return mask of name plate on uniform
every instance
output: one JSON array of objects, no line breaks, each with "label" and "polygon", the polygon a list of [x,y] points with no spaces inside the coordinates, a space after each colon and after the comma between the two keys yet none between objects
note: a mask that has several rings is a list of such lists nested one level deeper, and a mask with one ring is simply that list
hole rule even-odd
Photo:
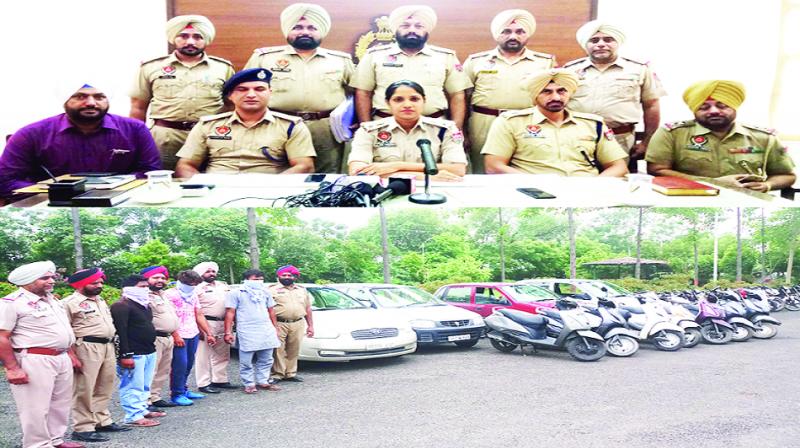
[{"label": "name plate on uniform", "polygon": [[403,64],[397,63],[383,63],[382,66],[387,67],[403,67]]},{"label": "name plate on uniform", "polygon": [[172,75],[162,75],[157,78],[159,79],[176,79],[176,76]]},{"label": "name plate on uniform", "polygon": [[230,136],[225,136],[211,135],[213,136],[208,136],[209,139],[214,140],[232,140],[232,137]]}]

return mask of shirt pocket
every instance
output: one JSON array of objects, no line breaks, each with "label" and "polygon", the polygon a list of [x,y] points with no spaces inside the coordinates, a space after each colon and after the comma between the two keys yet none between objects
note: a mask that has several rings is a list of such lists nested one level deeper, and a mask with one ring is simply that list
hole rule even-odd
[{"label": "shirt pocket", "polygon": [[178,79],[156,79],[153,84],[153,93],[155,97],[166,99],[173,99],[180,95],[183,85]]},{"label": "shirt pocket", "polygon": [[566,154],[562,154],[562,158],[570,161],[582,166],[592,167],[590,161],[594,162],[597,157],[597,145],[594,140],[578,140],[573,146],[574,150],[566,152]]},{"label": "shirt pocket", "polygon": [[553,145],[545,138],[528,138],[527,133],[523,133],[520,139],[518,137],[518,149],[512,156],[512,158],[517,158],[522,160],[535,161],[558,162],[557,148]]},{"label": "shirt pocket", "polygon": [[203,98],[210,99],[221,99],[221,94],[222,88],[224,84],[224,80],[220,79],[210,79],[198,81],[197,89],[198,91],[198,96]]},{"label": "shirt pocket", "polygon": [[710,167],[713,161],[713,157],[711,151],[702,151],[698,150],[682,149],[679,153],[679,164],[685,167],[700,168]]},{"label": "shirt pocket", "polygon": [[209,157],[215,158],[224,157],[229,157],[234,156],[236,152],[234,148],[233,140],[207,140],[207,142]]},{"label": "shirt pocket", "polygon": [[638,76],[632,75],[625,75],[623,76],[619,76],[612,81],[611,86],[611,94],[619,98],[634,98],[638,101],[640,90]]},{"label": "shirt pocket", "polygon": [[272,91],[275,93],[283,93],[288,92],[292,90],[293,85],[296,81],[295,75],[291,72],[274,72],[270,82]]},{"label": "shirt pocket", "polygon": [[396,162],[402,160],[402,153],[397,145],[392,147],[374,147],[374,162]]}]

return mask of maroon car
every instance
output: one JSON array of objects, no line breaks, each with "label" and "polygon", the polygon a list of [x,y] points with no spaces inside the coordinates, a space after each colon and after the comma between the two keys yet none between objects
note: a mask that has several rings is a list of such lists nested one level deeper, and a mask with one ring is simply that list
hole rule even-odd
[{"label": "maroon car", "polygon": [[442,286],[436,291],[435,296],[439,299],[449,304],[463,308],[477,313],[484,317],[490,316],[495,308],[510,308],[535,314],[540,307],[554,308],[557,297],[554,293],[538,286],[510,283],[461,283]]}]

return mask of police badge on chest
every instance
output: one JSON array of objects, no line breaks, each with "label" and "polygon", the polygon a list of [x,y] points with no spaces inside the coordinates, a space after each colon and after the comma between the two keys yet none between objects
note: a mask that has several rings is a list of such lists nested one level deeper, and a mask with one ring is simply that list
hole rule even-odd
[{"label": "police badge on chest", "polygon": [[375,147],[397,147],[396,143],[392,143],[392,134],[387,131],[380,131],[376,136]]}]

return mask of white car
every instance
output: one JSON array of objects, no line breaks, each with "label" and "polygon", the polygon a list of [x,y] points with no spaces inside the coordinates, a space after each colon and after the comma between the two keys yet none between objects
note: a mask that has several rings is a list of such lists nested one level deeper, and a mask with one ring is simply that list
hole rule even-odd
[{"label": "white car", "polygon": [[[621,287],[612,283],[601,280],[587,279],[530,279],[516,282],[522,284],[527,284],[542,287],[549,290],[562,297],[571,297],[575,299],[586,299],[596,306],[598,299],[605,298],[611,299],[622,304],[629,304],[638,305],[638,301],[629,297],[632,293]],[[576,296],[579,294],[585,294],[585,296]]]},{"label": "white car", "polygon": [[370,308],[339,291],[330,287],[315,285],[304,285],[311,296],[314,327],[314,337],[305,337],[301,343],[299,359],[306,361],[341,362],[361,359],[393,357],[412,353],[417,349],[416,334],[406,320],[385,311]]},{"label": "white car", "polygon": [[418,344],[434,344],[453,343],[461,347],[471,347],[477,344],[485,329],[485,325],[481,316],[477,313],[447,304],[419,288],[408,286],[385,284],[354,283],[350,284],[336,284],[326,285],[342,291],[373,308],[390,312],[408,322],[416,332]]}]

